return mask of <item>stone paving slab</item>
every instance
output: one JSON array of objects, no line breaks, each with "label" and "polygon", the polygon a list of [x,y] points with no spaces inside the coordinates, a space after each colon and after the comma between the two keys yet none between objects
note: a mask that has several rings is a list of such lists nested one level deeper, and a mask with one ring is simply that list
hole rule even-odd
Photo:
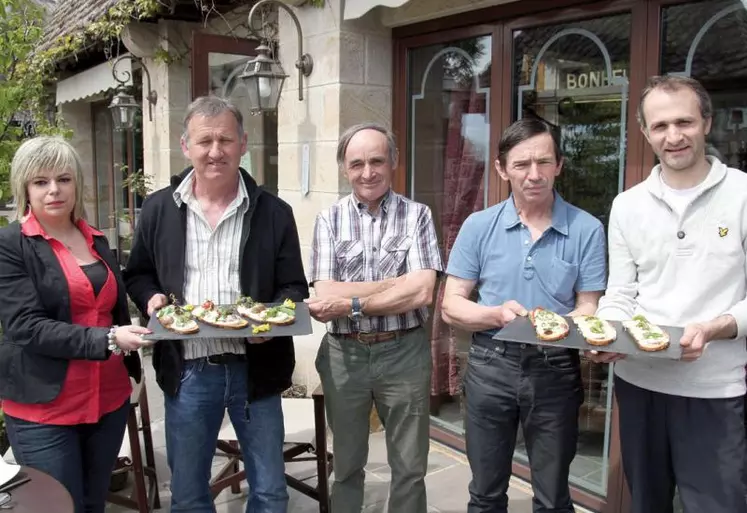
[{"label": "stone paving slab", "polygon": [[[468,499],[468,485],[471,475],[465,456],[436,442],[432,441],[426,483],[430,513],[465,513]],[[384,432],[371,434],[364,497],[364,513],[385,513],[390,477],[390,469],[387,463]],[[145,365],[156,464],[162,505],[161,512],[169,513],[169,487],[170,473],[167,465],[164,430],[163,396],[154,379],[152,366],[148,358]],[[531,491],[528,484],[518,479],[512,479],[509,495],[510,499],[509,512],[514,513],[531,513]],[[227,488],[215,500],[217,513],[245,513],[248,486],[244,481],[240,494],[234,494]],[[290,501],[288,513],[318,513],[318,503],[294,490],[289,488]],[[300,479],[308,479],[309,484],[314,484],[316,471],[314,462],[301,462],[287,465],[287,472]],[[123,513],[131,511],[108,503],[106,511],[110,513]],[[217,473],[225,461],[224,457],[216,456],[213,465],[213,474]],[[129,487],[133,486],[130,478]]]}]

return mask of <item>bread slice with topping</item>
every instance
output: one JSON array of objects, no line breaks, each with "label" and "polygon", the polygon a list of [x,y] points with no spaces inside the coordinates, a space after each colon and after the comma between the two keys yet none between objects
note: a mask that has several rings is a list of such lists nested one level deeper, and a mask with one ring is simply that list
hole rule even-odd
[{"label": "bread slice with topping", "polygon": [[181,334],[192,334],[199,331],[199,326],[188,307],[183,307],[175,304],[171,304],[159,309],[156,313],[156,317],[163,327],[170,331]]},{"label": "bread slice with topping", "polygon": [[650,322],[642,315],[637,315],[631,320],[622,322],[624,328],[631,336],[640,350],[650,352],[660,351],[668,348],[670,341],[669,334],[660,327]]},{"label": "bread slice with topping", "polygon": [[573,321],[588,344],[596,346],[605,346],[610,344],[616,340],[617,332],[615,328],[607,321],[591,315],[581,315],[573,317]]},{"label": "bread slice with topping", "polygon": [[568,336],[570,329],[568,323],[565,318],[554,312],[541,308],[535,308],[529,312],[529,318],[535,329],[538,339],[549,342],[560,340]]}]

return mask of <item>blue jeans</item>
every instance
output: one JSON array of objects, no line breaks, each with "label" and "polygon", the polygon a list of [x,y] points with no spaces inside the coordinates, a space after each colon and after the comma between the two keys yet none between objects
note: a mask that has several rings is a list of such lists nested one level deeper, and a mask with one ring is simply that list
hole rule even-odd
[{"label": "blue jeans", "polygon": [[[76,513],[103,513],[112,471],[115,465],[124,436],[130,405],[128,401],[125,405],[101,418],[97,424],[59,425],[41,424],[19,419],[6,415],[6,428],[16,461],[20,464],[45,472],[65,486],[72,498]],[[54,506],[50,505],[50,511],[54,511]]]},{"label": "blue jeans", "polygon": [[209,487],[212,464],[221,425],[227,409],[242,452],[250,494],[246,509],[246,513],[286,513],[288,501],[283,453],[284,427],[280,394],[247,403],[247,368],[244,362],[212,365],[204,357],[194,360],[187,360],[182,373],[180,389],[176,397],[165,396],[165,411],[167,458],[172,475],[171,484],[171,513],[213,513],[215,509]]},{"label": "blue jeans", "polygon": [[578,436],[578,412],[583,399],[578,352],[560,347],[524,345],[494,340],[481,334],[475,334],[470,349],[465,379],[466,413],[466,450],[473,476],[469,486],[470,498],[467,513],[505,513],[509,512],[507,495],[519,423],[523,429],[531,474],[534,513],[571,513],[575,511],[571,501],[568,479],[570,465],[575,456]]}]

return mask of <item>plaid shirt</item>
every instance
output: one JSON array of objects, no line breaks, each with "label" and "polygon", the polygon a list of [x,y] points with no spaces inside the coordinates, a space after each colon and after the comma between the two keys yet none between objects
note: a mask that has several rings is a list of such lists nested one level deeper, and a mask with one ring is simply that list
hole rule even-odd
[{"label": "plaid shirt", "polygon": [[[317,216],[315,225],[310,264],[310,283],[329,280],[341,282],[378,281],[403,275],[413,271],[431,269],[439,272],[443,270],[443,265],[431,212],[427,206],[413,201],[391,191],[384,199],[378,212],[374,215],[351,194]],[[364,317],[357,325],[348,318],[340,318],[328,323],[327,330],[332,333],[371,332],[381,332],[412,328],[424,324],[428,316],[428,309],[423,307],[403,314],[375,317]]]}]

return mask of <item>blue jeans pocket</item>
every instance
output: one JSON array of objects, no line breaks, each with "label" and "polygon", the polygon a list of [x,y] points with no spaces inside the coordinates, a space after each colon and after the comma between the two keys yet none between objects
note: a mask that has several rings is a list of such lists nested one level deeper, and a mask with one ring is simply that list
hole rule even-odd
[{"label": "blue jeans pocket", "polygon": [[469,364],[479,366],[488,365],[501,355],[497,347],[495,348],[489,348],[482,345],[471,344],[469,351]]},{"label": "blue jeans pocket", "polygon": [[194,361],[186,360],[184,362],[180,378],[180,384],[185,383],[198,369],[199,361]]},{"label": "blue jeans pocket", "polygon": [[572,350],[561,348],[548,348],[543,351],[543,363],[545,367],[551,370],[562,373],[575,373],[579,368],[579,361],[577,355],[574,355]]}]

